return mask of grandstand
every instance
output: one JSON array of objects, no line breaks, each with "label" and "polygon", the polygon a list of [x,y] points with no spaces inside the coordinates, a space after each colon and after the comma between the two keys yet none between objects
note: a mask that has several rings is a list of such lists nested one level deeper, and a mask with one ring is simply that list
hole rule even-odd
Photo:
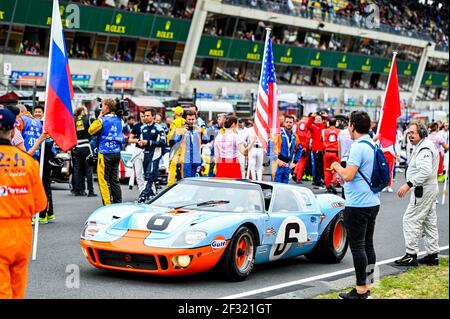
[{"label": "grandstand", "polygon": [[[140,101],[157,99],[167,101],[195,96],[199,100],[226,101],[242,110],[254,100],[261,64],[265,27],[272,27],[277,79],[280,93],[303,98],[305,111],[329,107],[342,112],[362,107],[374,116],[382,103],[392,52],[398,52],[398,69],[404,115],[416,113],[433,119],[438,112],[448,111],[448,2],[444,1],[330,0],[187,0],[79,0],[60,2],[75,93],[74,104],[93,100],[98,96],[121,96]],[[12,90],[20,96],[38,95],[42,100],[46,77],[52,0],[0,0],[0,62],[3,67],[0,84],[0,96]],[[211,108],[206,111],[213,111],[214,103],[206,103]]]}]

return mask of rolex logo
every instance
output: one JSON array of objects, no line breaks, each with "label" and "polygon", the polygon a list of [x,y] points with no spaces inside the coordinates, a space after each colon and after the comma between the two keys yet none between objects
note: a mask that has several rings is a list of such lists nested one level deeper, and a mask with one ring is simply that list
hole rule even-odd
[{"label": "rolex logo", "polygon": [[219,39],[217,42],[216,48],[219,49],[221,48],[222,40]]},{"label": "rolex logo", "polygon": [[258,45],[256,44],[255,43],[253,50],[254,53],[256,53],[258,49]]},{"label": "rolex logo", "polygon": [[171,22],[169,21],[167,21],[165,25],[165,29],[166,31],[170,29],[171,25]]},{"label": "rolex logo", "polygon": [[122,13],[121,15],[120,13],[116,15],[115,22],[117,25],[121,23],[122,17]]},{"label": "rolex logo", "polygon": [[320,52],[317,52],[316,56],[316,60],[319,60],[320,58]]}]

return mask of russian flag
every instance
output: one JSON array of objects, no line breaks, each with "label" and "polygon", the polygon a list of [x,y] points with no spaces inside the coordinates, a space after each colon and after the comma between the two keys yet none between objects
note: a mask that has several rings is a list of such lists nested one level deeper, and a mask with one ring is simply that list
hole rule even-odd
[{"label": "russian flag", "polygon": [[77,139],[71,103],[73,96],[72,82],[68,60],[59,8],[58,0],[53,0],[52,22],[51,26],[50,47],[48,71],[45,106],[44,127],[44,131],[48,133],[54,141],[63,151],[67,151],[77,144]]}]

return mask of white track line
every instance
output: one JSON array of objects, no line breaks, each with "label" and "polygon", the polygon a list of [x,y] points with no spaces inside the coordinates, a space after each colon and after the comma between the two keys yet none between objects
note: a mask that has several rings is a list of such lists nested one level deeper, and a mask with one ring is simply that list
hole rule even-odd
[{"label": "white track line", "polygon": [[[270,291],[288,287],[291,286],[302,284],[313,281],[321,280],[327,278],[343,274],[354,272],[354,268],[350,268],[338,271],[315,276],[306,278],[299,280],[284,283],[254,290],[248,291],[243,293],[222,297],[218,299],[236,299],[246,297],[263,293]],[[388,264],[402,257],[402,256],[397,257],[381,261],[376,263],[376,265],[381,265]],[[444,250],[449,249],[449,245],[441,247],[440,246],[440,250]],[[423,255],[427,252],[423,251],[417,255]]]}]

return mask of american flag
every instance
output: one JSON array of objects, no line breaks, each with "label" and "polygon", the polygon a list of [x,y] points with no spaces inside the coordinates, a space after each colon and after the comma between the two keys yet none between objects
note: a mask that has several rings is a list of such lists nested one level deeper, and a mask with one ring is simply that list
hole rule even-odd
[{"label": "american flag", "polygon": [[266,41],[263,60],[262,72],[260,80],[256,110],[254,124],[255,122],[255,131],[259,140],[263,145],[267,152],[268,150],[268,143],[270,138],[278,134],[280,130],[278,115],[278,95],[276,83],[275,67],[274,64],[271,39],[270,30],[267,30]]}]

